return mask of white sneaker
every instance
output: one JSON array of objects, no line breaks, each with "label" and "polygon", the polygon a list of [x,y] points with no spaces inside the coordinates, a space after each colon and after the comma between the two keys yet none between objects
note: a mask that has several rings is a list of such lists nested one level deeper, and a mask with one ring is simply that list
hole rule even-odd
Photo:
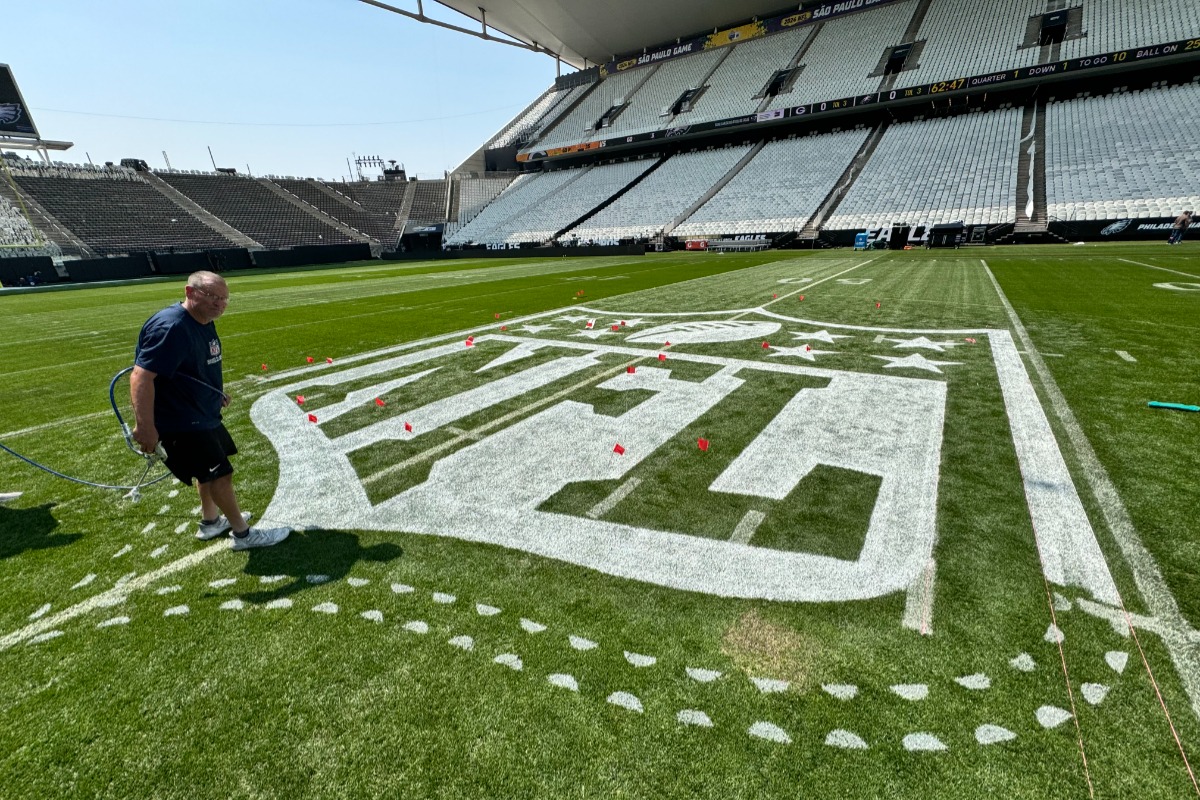
[{"label": "white sneaker", "polygon": [[[195,534],[195,538],[202,541],[207,541],[218,537],[230,531],[232,526],[224,515],[220,515],[216,520],[210,523],[201,522],[198,530]],[[243,517],[248,524],[252,516],[252,513],[244,512]]]},{"label": "white sneaker", "polygon": [[231,550],[238,551],[254,548],[272,546],[285,540],[291,532],[288,527],[269,529],[259,529],[251,528],[245,537],[231,536]]}]

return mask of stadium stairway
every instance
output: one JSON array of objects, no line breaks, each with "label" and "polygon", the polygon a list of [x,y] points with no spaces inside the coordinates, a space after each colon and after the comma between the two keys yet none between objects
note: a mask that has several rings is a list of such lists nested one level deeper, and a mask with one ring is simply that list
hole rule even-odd
[{"label": "stadium stairway", "polygon": [[1046,111],[1044,104],[1033,99],[1023,109],[1021,150],[1017,168],[1017,201],[1018,215],[1016,231],[1047,230],[1047,211],[1045,169],[1045,151],[1046,147],[1045,126]]},{"label": "stadium stairway", "polygon": [[636,186],[665,163],[668,158],[661,158],[655,163],[620,190],[596,206],[555,233],[552,238],[556,241],[562,236],[574,228],[579,226],[609,206]]},{"label": "stadium stairway", "polygon": [[836,183],[834,188],[818,207],[816,212],[799,233],[798,239],[812,243],[819,238],[821,227],[837,208],[854,182],[857,175],[861,174],[863,168],[870,159],[890,124],[890,120],[884,119],[871,133]]},{"label": "stadium stairway", "polygon": [[338,230],[355,241],[370,244],[379,244],[376,240],[329,215],[323,211],[307,203],[278,184],[268,178],[259,178],[257,181],[285,201],[318,219],[325,224]]},{"label": "stadium stairway", "polygon": [[712,187],[680,214],[673,219],[663,228],[662,235],[668,236],[704,205],[733,179],[745,166],[751,162],[766,145],[766,139],[757,143],[719,180]]},{"label": "stadium stairway", "polygon": [[308,178],[306,182],[328,197],[353,210],[360,211],[367,211],[362,204],[330,188],[322,182]]},{"label": "stadium stairway", "polygon": [[88,258],[96,257],[97,254],[26,192],[20,192],[7,180],[0,180],[0,195],[19,208],[23,205],[28,211],[31,223],[48,239],[58,245],[64,255],[72,255]]},{"label": "stadium stairway", "polygon": [[147,171],[139,174],[153,187],[169,200],[179,206],[206,226],[228,239],[235,245],[252,249],[262,249],[262,245],[209,212],[168,184],[152,172]]}]

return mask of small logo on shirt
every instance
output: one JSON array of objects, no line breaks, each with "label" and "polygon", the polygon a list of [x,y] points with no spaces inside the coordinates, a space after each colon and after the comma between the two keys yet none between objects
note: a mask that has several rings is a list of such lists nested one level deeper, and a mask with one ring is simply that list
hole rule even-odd
[{"label": "small logo on shirt", "polygon": [[218,464],[218,465],[213,467],[208,470],[211,474],[219,469],[220,465]]},{"label": "small logo on shirt", "polygon": [[220,356],[221,350],[219,340],[213,339],[210,343],[209,348],[211,356]]}]

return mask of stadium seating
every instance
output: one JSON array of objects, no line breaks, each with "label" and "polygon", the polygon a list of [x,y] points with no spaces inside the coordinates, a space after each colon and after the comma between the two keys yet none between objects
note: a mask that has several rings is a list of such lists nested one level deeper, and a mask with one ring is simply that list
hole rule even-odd
[{"label": "stadium seating", "polygon": [[657,130],[665,128],[673,116],[663,113],[688,89],[697,88],[722,54],[719,50],[711,50],[663,63],[629,100],[629,105],[604,132],[604,136],[611,136]]},{"label": "stadium seating", "polygon": [[801,230],[812,217],[869,135],[868,128],[823,135],[784,139],[768,143],[736,176],[673,232],[676,237],[795,231]]},{"label": "stadium seating", "polygon": [[1139,0],[1133,3],[1126,0],[1086,0],[1082,5],[1084,38],[1063,42],[1061,58],[1073,58],[1191,38],[1200,35],[1200,3],[1177,0]]},{"label": "stadium seating", "polygon": [[552,86],[524,111],[508,124],[485,145],[488,150],[526,142],[534,137],[545,123],[545,118],[557,107],[569,97],[576,96],[585,87],[576,87],[569,89],[558,89]]},{"label": "stadium seating", "polygon": [[578,105],[547,130],[537,143],[539,149],[565,146],[591,140],[606,133],[597,133],[593,126],[608,109],[618,102],[626,100],[640,81],[647,76],[646,69],[633,69],[610,76],[601,81],[580,101]]},{"label": "stadium seating", "polygon": [[391,243],[394,238],[394,215],[381,214],[369,211],[353,200],[341,201],[323,191],[315,182],[305,180],[280,178],[275,180],[276,184],[325,214],[362,233],[378,241]]},{"label": "stadium seating", "polygon": [[224,248],[233,245],[228,239],[205,225],[150,185],[135,172],[121,167],[97,168],[84,165],[38,165],[31,163],[12,170],[17,185],[99,255],[118,254],[139,250]]},{"label": "stadium seating", "polygon": [[653,158],[585,168],[553,171],[523,176],[517,180],[477,217],[447,240],[450,245],[471,243],[498,244],[548,241],[558,232],[625,187],[653,165]]},{"label": "stadium seating", "polygon": [[763,102],[761,92],[776,70],[787,68],[812,32],[811,25],[736,45],[706,83],[708,87],[690,112],[678,116],[676,124],[690,124],[754,113]]},{"label": "stadium seating", "polygon": [[41,256],[61,256],[61,249],[54,243],[46,240],[31,225],[19,208],[12,205],[4,198],[0,196],[0,257]]},{"label": "stadium seating", "polygon": [[576,237],[582,240],[649,238],[655,235],[719,181],[752,147],[746,145],[679,154],[672,157],[639,184],[581,225],[568,232],[567,237]]},{"label": "stadium seating", "polygon": [[791,92],[777,96],[768,107],[773,109],[856,96],[877,91],[881,84],[882,76],[871,77],[886,48],[903,43],[904,33],[917,5],[916,0],[905,0],[871,10],[832,20],[823,24],[801,61],[804,68]]},{"label": "stadium seating", "polygon": [[961,221],[969,225],[990,225],[1016,222],[1016,191],[1021,119],[1021,109],[1008,109],[984,113],[973,113],[949,118],[896,124],[887,130],[871,158],[823,228],[835,230],[864,229],[895,223],[926,225]]},{"label": "stadium seating", "polygon": [[1029,18],[1045,11],[1046,0],[991,0],[984,4],[975,0],[932,0],[916,39],[926,41],[916,69],[910,68],[900,74],[896,83],[897,88],[916,86],[942,80],[980,75],[1037,64],[1039,47],[1019,48],[1025,37]]},{"label": "stadium seating", "polygon": [[288,202],[254,179],[245,177],[204,174],[197,175],[172,172],[157,173],[159,177],[207,211],[265,247],[281,248],[299,245],[340,244],[354,241],[344,233]]},{"label": "stadium seating", "polygon": [[369,212],[396,219],[403,207],[405,198],[409,190],[410,183],[401,181],[360,181],[347,183],[322,182],[326,187],[359,204]]},{"label": "stadium seating", "polygon": [[431,224],[445,221],[447,216],[447,202],[448,180],[424,180],[413,183],[413,199],[407,221],[416,224]]},{"label": "stadium seating", "polygon": [[476,216],[512,182],[513,176],[508,175],[500,177],[466,178],[458,180],[458,210],[456,219],[459,224],[464,225]]},{"label": "stadium seating", "polygon": [[1047,106],[1046,171],[1047,212],[1053,218],[1064,220],[1094,220],[1175,216],[1184,209],[1200,210],[1200,148],[1195,147],[1195,121],[1183,111],[1200,107],[1200,84],[1194,83],[1165,89],[1140,91],[1052,103]]}]

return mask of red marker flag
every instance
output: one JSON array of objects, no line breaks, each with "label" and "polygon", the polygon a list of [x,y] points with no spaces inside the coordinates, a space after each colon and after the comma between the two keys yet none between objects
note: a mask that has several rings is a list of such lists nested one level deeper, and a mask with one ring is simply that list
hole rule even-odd
[{"label": "red marker flag", "polygon": [[261,366],[261,370],[263,371],[267,371],[268,367],[267,368],[267,364],[263,363]]},{"label": "red marker flag", "polygon": [[878,301],[875,305],[875,306],[877,309],[881,307],[881,305]]},{"label": "red marker flag", "polygon": [[625,448],[620,444],[618,443],[614,446],[613,451],[615,454],[622,455],[625,453]]},{"label": "red marker flag", "polygon": [[709,440],[702,438],[697,439],[698,448],[702,451],[707,452],[709,448]]},{"label": "red marker flag", "polygon": [[974,338],[969,338],[969,337],[965,339],[966,343],[974,344],[978,341]]},{"label": "red marker flag", "polygon": [[592,329],[594,326],[594,320],[589,320],[585,325],[585,329]]},{"label": "red marker flag", "polygon": [[465,347],[473,347],[473,340],[471,339],[467,339],[464,344],[465,344]]},{"label": "red marker flag", "polygon": [[630,366],[628,367],[627,368],[627,373],[630,374],[634,374],[636,370],[634,366]]},{"label": "red marker flag", "polygon": [[804,295],[799,295],[799,300],[802,301],[806,298],[805,297]]},{"label": "red marker flag", "polygon": [[626,321],[622,320],[620,323],[621,326],[626,326]]},{"label": "red marker flag", "polygon": [[407,432],[411,432],[413,431],[413,427],[410,422],[405,422],[404,425],[404,430]]},{"label": "red marker flag", "polygon": [[671,342],[667,341],[664,343],[664,347],[669,347],[671,346]]},{"label": "red marker flag", "polygon": [[306,363],[312,364],[314,361],[313,357],[309,356],[310,357],[306,357]]},{"label": "red marker flag", "polygon": [[296,401],[298,405],[303,405],[305,402],[305,397],[301,395],[296,396]]},{"label": "red marker flag", "polygon": [[506,325],[502,325],[500,328],[501,331],[505,331],[507,330],[507,326]]},{"label": "red marker flag", "polygon": [[770,347],[769,343],[765,341],[762,344],[762,348],[765,349],[769,349]]},{"label": "red marker flag", "polygon": [[810,352],[811,350],[811,345],[806,345],[806,352]]},{"label": "red marker flag", "polygon": [[665,361],[667,357],[665,353],[659,353],[657,357],[659,361]]},{"label": "red marker flag", "polygon": [[494,316],[495,319],[500,319],[501,314],[497,312]]},{"label": "red marker flag", "polygon": [[329,357],[326,358],[326,362],[327,364],[331,364],[333,363],[333,359]]},{"label": "red marker flag", "polygon": [[611,327],[612,332],[613,331],[618,331],[620,326],[614,323]]},{"label": "red marker flag", "polygon": [[311,413],[307,415],[308,422],[315,423],[319,420],[318,419],[315,415]]},{"label": "red marker flag", "polygon": [[773,299],[777,299],[778,297],[778,295],[777,294],[773,294]]},{"label": "red marker flag", "polygon": [[376,398],[375,400],[375,404],[380,407],[386,406],[385,405],[385,401],[381,398]]}]

